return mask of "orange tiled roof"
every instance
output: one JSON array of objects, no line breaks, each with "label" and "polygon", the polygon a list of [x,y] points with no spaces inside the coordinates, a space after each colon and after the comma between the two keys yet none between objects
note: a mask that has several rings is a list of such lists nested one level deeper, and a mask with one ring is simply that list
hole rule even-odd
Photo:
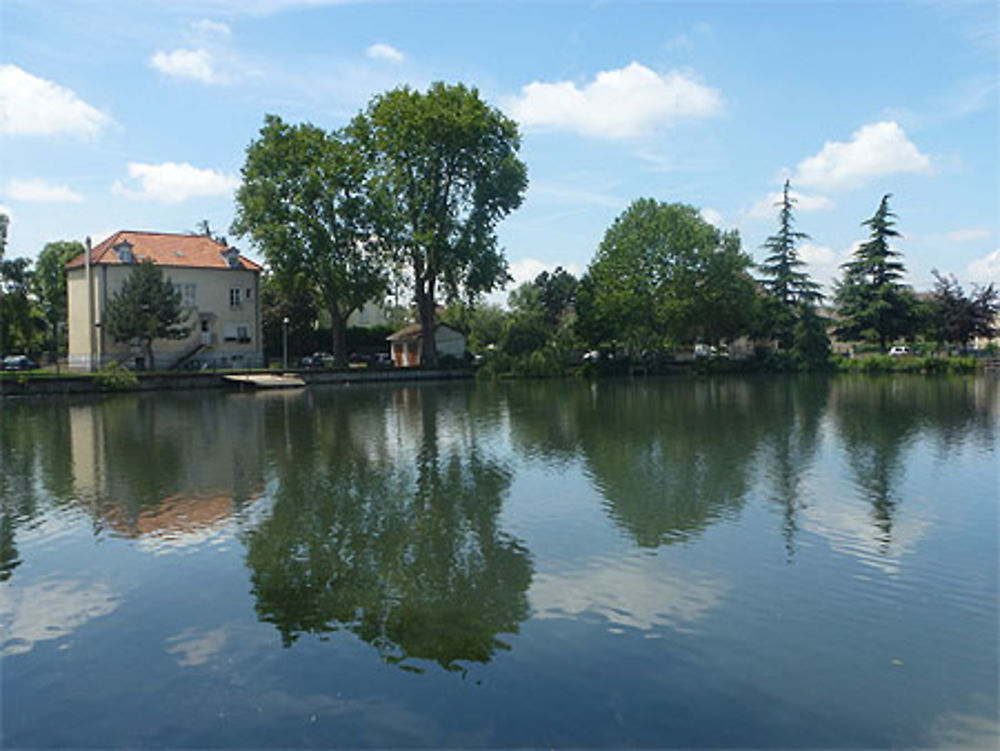
[{"label": "orange tiled roof", "polygon": [[[230,267],[221,252],[227,247],[209,236],[122,230],[112,235],[91,249],[91,264],[121,264],[122,262],[113,251],[114,246],[127,240],[133,247],[133,253],[137,261],[151,260],[155,265],[224,269]],[[260,266],[240,254],[239,259],[241,267],[248,270],[260,270]],[[67,268],[84,266],[85,260],[82,253],[65,264]]]}]

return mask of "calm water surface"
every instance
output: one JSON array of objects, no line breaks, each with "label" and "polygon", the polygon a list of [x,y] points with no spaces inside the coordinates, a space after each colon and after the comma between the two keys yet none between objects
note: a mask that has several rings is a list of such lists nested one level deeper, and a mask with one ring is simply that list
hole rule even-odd
[{"label": "calm water surface", "polygon": [[125,395],[92,400],[6,401],[0,405],[0,668],[3,748],[22,747],[717,747],[997,747],[998,735],[998,527],[1000,392],[997,379],[876,379],[662,380],[319,388],[285,393]]}]

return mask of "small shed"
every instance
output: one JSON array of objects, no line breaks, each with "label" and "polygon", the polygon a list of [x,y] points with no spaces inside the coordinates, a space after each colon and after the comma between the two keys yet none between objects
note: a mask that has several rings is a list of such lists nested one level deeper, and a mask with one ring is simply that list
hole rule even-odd
[{"label": "small shed", "polygon": [[[391,347],[391,356],[394,367],[418,367],[420,363],[420,352],[423,333],[420,323],[413,323],[387,337]],[[435,328],[435,345],[439,356],[447,356],[461,358],[465,357],[466,347],[466,338],[463,333],[443,323],[436,323]]]}]

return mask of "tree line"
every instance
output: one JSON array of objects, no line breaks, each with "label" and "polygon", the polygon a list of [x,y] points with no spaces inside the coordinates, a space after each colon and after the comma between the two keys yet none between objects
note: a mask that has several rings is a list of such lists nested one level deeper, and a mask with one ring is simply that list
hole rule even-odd
[{"label": "tree line", "polygon": [[[843,341],[860,342],[884,352],[894,341],[922,339],[950,349],[965,347],[974,336],[993,336],[999,292],[992,283],[966,292],[954,277],[936,272],[934,291],[922,300],[904,281],[905,267],[894,243],[901,238],[886,194],[865,226],[870,234],[844,266],[828,308],[819,284],[810,277],[797,248],[809,235],[797,228],[794,198],[787,180],[777,208],[777,230],[763,242],[764,260],[756,265],[735,230],[722,231],[703,219],[696,207],[644,198],[635,201],[609,226],[588,267],[579,279],[560,267],[516,288],[509,296],[509,311],[483,303],[484,295],[511,281],[496,225],[522,203],[528,182],[526,165],[518,158],[520,135],[515,122],[484,102],[475,88],[435,83],[424,93],[404,86],[377,96],[344,127],[329,131],[308,123],[292,124],[268,114],[257,137],[247,147],[231,231],[252,244],[267,261],[263,292],[265,332],[279,331],[286,316],[301,330],[293,341],[308,339],[321,310],[330,321],[329,344],[337,365],[347,363],[347,318],[369,301],[385,300],[391,290],[409,289],[406,307],[423,328],[421,362],[432,367],[438,360],[431,331],[441,319],[468,333],[471,352],[490,358],[498,370],[540,374],[562,372],[585,351],[611,351],[634,362],[700,343],[709,352],[745,338],[784,367],[824,368],[830,360],[829,328]],[[77,242],[47,244],[33,269],[25,258],[1,262],[0,349],[6,352],[60,352],[59,327],[66,318],[64,262],[83,249]],[[147,327],[153,339],[179,330],[179,319]],[[175,310],[179,305],[145,306],[144,310]],[[122,328],[121,337],[139,336]]]}]

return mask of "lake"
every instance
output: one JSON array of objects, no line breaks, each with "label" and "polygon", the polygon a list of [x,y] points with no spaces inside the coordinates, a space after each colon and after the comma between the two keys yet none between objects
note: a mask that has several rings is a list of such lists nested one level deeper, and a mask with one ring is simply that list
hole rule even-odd
[{"label": "lake", "polygon": [[997,378],[908,377],[658,379],[321,387],[274,393],[166,393],[0,403],[0,683],[4,748],[493,747],[996,747],[998,742],[998,531],[1000,391]]}]

